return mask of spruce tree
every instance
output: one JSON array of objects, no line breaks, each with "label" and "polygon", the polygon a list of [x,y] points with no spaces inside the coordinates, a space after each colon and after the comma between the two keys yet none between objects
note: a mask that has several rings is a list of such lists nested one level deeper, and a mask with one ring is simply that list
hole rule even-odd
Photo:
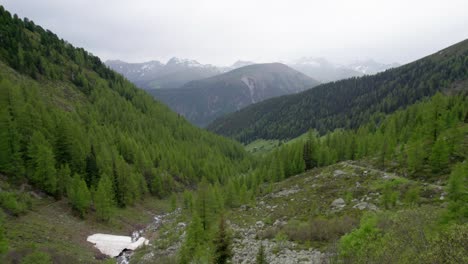
[{"label": "spruce tree", "polygon": [[103,221],[107,221],[111,218],[113,210],[114,202],[114,197],[111,179],[107,175],[103,175],[100,179],[97,189],[94,196],[94,204],[96,212],[98,218]]},{"label": "spruce tree", "polygon": [[67,192],[69,200],[72,206],[78,213],[81,218],[84,218],[86,213],[90,206],[92,201],[91,199],[91,195],[88,189],[85,181],[77,174],[75,174],[68,187]]},{"label": "spruce tree", "polygon": [[29,169],[30,179],[38,186],[44,189],[47,193],[51,194],[55,194],[57,185],[56,171],[55,166],[55,160],[53,152],[49,144],[42,133],[37,131],[33,135],[28,149],[29,165]]},{"label": "spruce tree", "polygon": [[92,144],[90,153],[87,155],[86,160],[86,166],[85,170],[86,174],[86,178],[85,179],[88,187],[91,188],[92,186],[96,186],[99,181],[99,171],[96,160],[96,156],[94,148]]},{"label": "spruce tree", "polygon": [[179,262],[183,264],[187,264],[191,262],[196,256],[200,254],[200,246],[205,243],[205,234],[201,219],[196,212],[192,217],[191,223],[189,225],[187,229],[185,240],[182,246],[180,251]]},{"label": "spruce tree", "polygon": [[306,171],[312,169],[312,159],[311,152],[312,154],[311,147],[311,142],[308,140],[307,140],[304,145],[303,148],[303,160],[305,165],[305,169]]},{"label": "spruce tree", "polygon": [[432,148],[432,150],[431,155],[429,160],[431,165],[432,171],[436,173],[441,171],[447,168],[449,160],[449,150],[446,142],[442,138],[438,138]]},{"label": "spruce tree", "polygon": [[454,167],[450,176],[447,190],[448,194],[449,203],[445,217],[445,221],[453,221],[461,223],[465,223],[468,219],[468,163],[459,164]]},{"label": "spruce tree", "polygon": [[224,216],[221,216],[219,223],[218,231],[217,232],[214,241],[213,239],[213,243],[215,247],[214,258],[214,262],[217,264],[223,264],[227,263],[231,259],[233,254],[231,248],[231,238],[228,231],[226,226],[226,222]]}]

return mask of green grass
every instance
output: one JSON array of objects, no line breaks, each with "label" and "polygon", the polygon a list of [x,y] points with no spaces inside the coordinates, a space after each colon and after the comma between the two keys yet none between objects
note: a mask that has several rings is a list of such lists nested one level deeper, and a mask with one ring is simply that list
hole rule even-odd
[{"label": "green grass", "polygon": [[[383,177],[389,174],[382,171],[369,169],[365,167],[355,166],[350,162],[342,162],[334,165],[322,168],[317,168],[299,175],[291,177],[281,182],[273,184],[272,193],[259,195],[256,200],[256,205],[251,205],[248,210],[234,209],[229,213],[228,219],[241,227],[255,226],[256,221],[263,221],[268,226],[272,228],[272,224],[279,219],[283,219],[290,223],[299,223],[292,226],[304,225],[308,231],[308,226],[311,222],[318,226],[328,227],[334,225],[326,236],[331,237],[337,236],[332,232],[345,232],[340,228],[349,218],[348,228],[352,228],[353,224],[356,225],[367,210],[361,210],[352,207],[362,201],[374,204],[381,210],[386,210],[382,204],[382,196],[385,186],[390,185],[395,191],[400,193],[397,203],[391,210],[399,210],[413,206],[405,203],[405,194],[409,187],[419,186],[421,190],[419,202],[415,205],[428,204],[438,208],[441,202],[439,198],[444,189],[440,187],[392,175],[394,177]],[[301,246],[308,245],[320,249],[324,249],[331,245],[333,241],[318,240],[310,241]],[[338,198],[343,198],[346,202],[346,206],[340,211],[332,210],[331,203]],[[286,190],[299,190],[286,196],[280,196],[276,194]],[[336,170],[344,171],[343,175],[337,176],[333,175]],[[277,228],[266,232],[280,232],[283,228]],[[296,241],[301,243],[304,241]]]},{"label": "green grass", "polygon": [[15,259],[20,259],[29,252],[36,251],[46,252],[51,255],[54,263],[100,263],[104,261],[103,257],[93,245],[85,240],[90,235],[96,233],[106,233],[118,235],[130,235],[132,231],[143,228],[153,220],[153,216],[167,211],[169,207],[169,201],[152,198],[148,198],[132,207],[116,209],[114,216],[109,222],[105,223],[96,220],[92,213],[88,214],[85,220],[79,218],[71,210],[66,200],[57,201],[48,197],[40,199],[34,198],[31,210],[19,217],[11,216],[5,216],[4,227],[9,244],[9,252],[5,255],[2,263],[15,263]]},{"label": "green grass", "polygon": [[261,155],[269,152],[280,145],[280,141],[278,140],[266,140],[261,139],[254,141],[249,144],[245,146],[246,151],[250,153]]}]

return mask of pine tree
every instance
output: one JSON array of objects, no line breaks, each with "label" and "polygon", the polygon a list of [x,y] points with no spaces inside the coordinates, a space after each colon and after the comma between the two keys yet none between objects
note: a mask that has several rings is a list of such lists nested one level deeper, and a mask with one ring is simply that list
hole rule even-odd
[{"label": "pine tree", "polygon": [[77,174],[75,174],[70,184],[67,189],[68,197],[72,206],[78,213],[80,217],[84,218],[86,213],[89,208],[91,204],[91,195],[88,189],[85,181]]},{"label": "pine tree", "polygon": [[214,258],[214,262],[218,264],[223,264],[228,263],[228,262],[232,257],[231,242],[231,238],[229,234],[226,226],[226,222],[224,216],[221,216],[217,233],[214,240],[213,239],[213,243],[215,247]]},{"label": "pine tree", "polygon": [[97,189],[94,196],[94,204],[96,211],[97,216],[100,220],[104,221],[108,221],[111,217],[113,212],[114,200],[113,190],[112,185],[112,181],[107,175],[103,175],[100,179]]},{"label": "pine tree", "polygon": [[41,132],[35,132],[32,137],[30,145],[28,149],[30,176],[31,180],[50,194],[55,194],[57,185],[57,183],[54,154],[49,144]]},{"label": "pine tree", "polygon": [[56,198],[61,198],[66,195],[67,191],[67,187],[70,183],[71,181],[71,171],[68,165],[69,164],[62,164],[57,172],[57,183],[56,194]]},{"label": "pine tree", "polygon": [[312,169],[312,158],[311,153],[312,155],[311,146],[311,141],[307,140],[304,145],[303,148],[303,160],[305,165],[305,169],[306,171]]},{"label": "pine tree", "polygon": [[429,159],[433,172],[438,172],[442,171],[447,168],[449,160],[449,150],[445,140],[439,138],[435,143],[432,148],[430,159]]},{"label": "pine tree", "polygon": [[94,146],[91,146],[91,150],[89,154],[87,155],[86,160],[86,169],[85,167],[86,176],[85,180],[89,188],[96,185],[99,181],[99,171],[96,160],[96,156],[94,148]]},{"label": "pine tree", "polygon": [[407,162],[409,170],[413,173],[418,171],[422,168],[426,154],[423,147],[423,143],[419,141],[417,141],[408,146],[407,155]]},{"label": "pine tree", "polygon": [[215,211],[213,197],[210,186],[207,180],[203,178],[198,187],[196,202],[196,208],[197,214],[200,218],[202,223],[203,230],[208,230],[213,217]]},{"label": "pine tree", "polygon": [[459,164],[454,167],[450,176],[447,190],[448,194],[449,203],[445,217],[445,221],[455,221],[461,223],[465,223],[468,219],[468,163]]},{"label": "pine tree", "polygon": [[192,217],[191,222],[187,229],[186,236],[185,240],[181,248],[180,253],[180,257],[179,262],[183,264],[187,264],[198,255],[200,250],[200,246],[204,244],[205,240],[205,233],[203,227],[202,222],[199,216],[195,213]]}]

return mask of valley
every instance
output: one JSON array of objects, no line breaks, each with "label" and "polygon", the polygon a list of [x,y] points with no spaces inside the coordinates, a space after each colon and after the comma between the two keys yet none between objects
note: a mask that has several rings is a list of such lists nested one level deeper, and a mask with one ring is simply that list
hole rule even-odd
[{"label": "valley", "polygon": [[[468,39],[464,40],[402,66],[363,60],[340,66],[321,58],[304,57],[293,63],[257,63],[239,60],[231,66],[219,67],[174,57],[166,62],[129,63],[118,60],[101,61],[100,57],[61,38],[51,31],[0,6],[0,262],[16,264],[86,263],[149,264],[205,264],[388,263],[468,263]],[[164,51],[180,48],[184,43],[178,42]],[[122,41],[107,44],[111,47],[123,45]],[[155,20],[151,27],[162,26]]]}]

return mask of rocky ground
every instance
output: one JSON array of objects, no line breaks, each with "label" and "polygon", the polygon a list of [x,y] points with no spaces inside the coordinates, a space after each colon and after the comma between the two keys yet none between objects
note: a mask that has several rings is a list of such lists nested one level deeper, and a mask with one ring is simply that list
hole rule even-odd
[{"label": "rocky ground", "polygon": [[[415,186],[419,187],[421,192],[421,203],[442,203],[445,195],[441,186],[409,180],[392,173],[366,167],[353,162],[344,162],[328,167],[315,169],[272,185],[272,192],[260,195],[253,204],[246,204],[230,211],[226,216],[233,235],[233,263],[254,263],[262,243],[268,263],[329,263],[337,240],[345,233],[350,231],[359,224],[360,217],[366,212],[382,210],[384,186],[391,184],[393,191],[399,194],[399,198],[394,209],[405,206],[403,197],[408,189]],[[180,209],[170,214],[162,216],[153,237],[152,244],[145,249],[138,251],[132,259],[132,263],[151,263],[174,256],[179,249],[185,236],[186,223]],[[305,240],[301,240],[301,231],[312,233]]]}]

